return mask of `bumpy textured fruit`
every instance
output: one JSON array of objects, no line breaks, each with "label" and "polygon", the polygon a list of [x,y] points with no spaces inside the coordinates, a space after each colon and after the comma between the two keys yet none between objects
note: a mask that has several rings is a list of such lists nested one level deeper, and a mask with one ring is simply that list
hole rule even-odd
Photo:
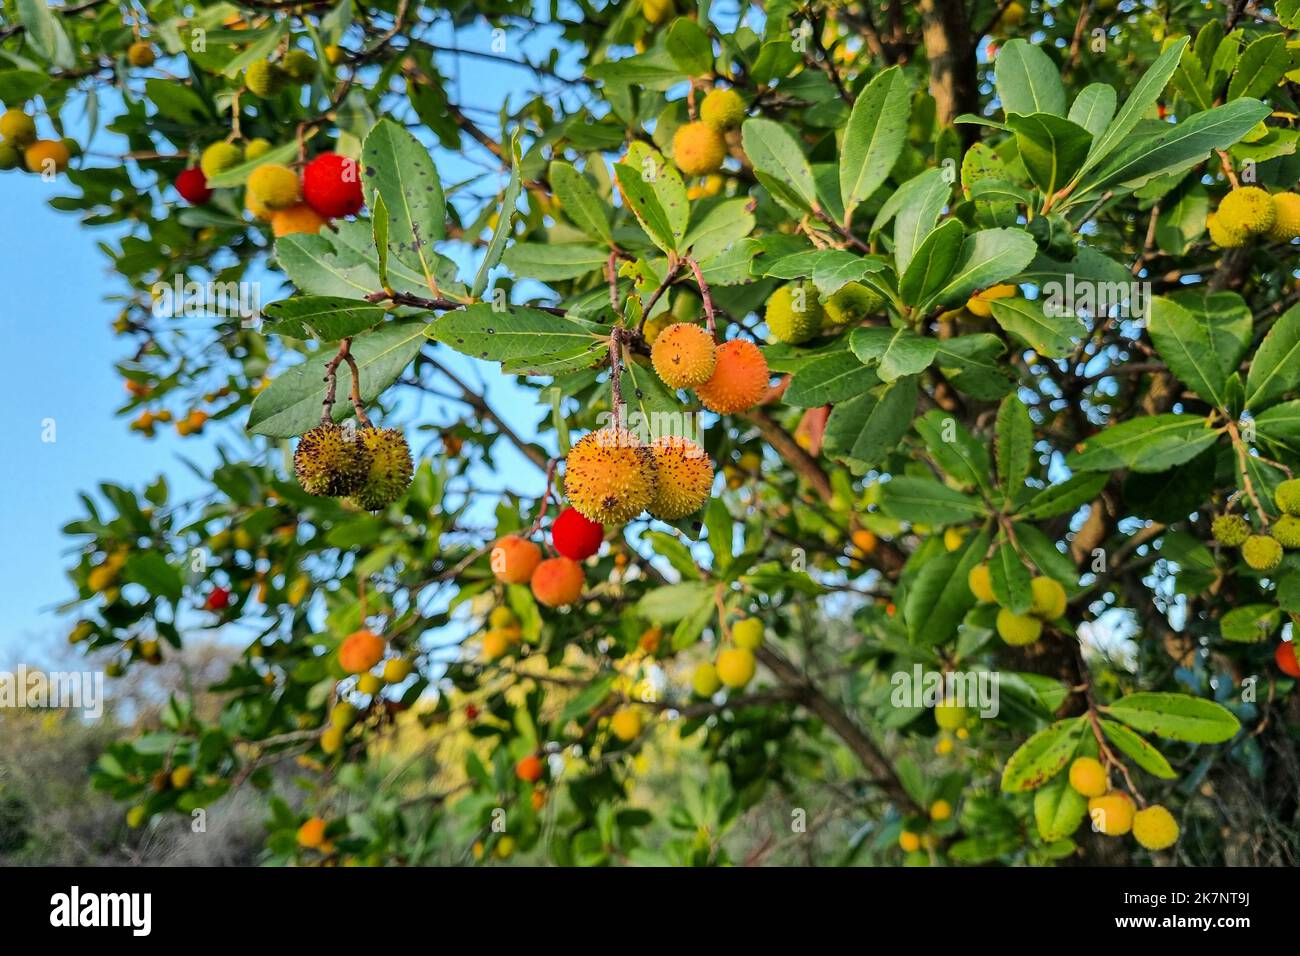
[{"label": "bumpy textured fruit", "polygon": [[696,393],[707,409],[722,414],[731,414],[749,410],[758,404],[767,393],[770,375],[766,360],[759,348],[748,340],[735,339],[718,346],[714,372],[708,381],[696,388]]},{"label": "bumpy textured fruit", "polygon": [[239,147],[232,143],[222,141],[213,143],[206,147],[201,155],[200,164],[201,169],[207,179],[211,179],[224,172],[240,164],[243,160],[243,154]]},{"label": "bumpy textured fruit", "polygon": [[1288,479],[1277,486],[1274,499],[1278,507],[1284,514],[1300,516],[1300,479]]},{"label": "bumpy textured fruit", "polygon": [[214,192],[208,188],[206,177],[201,169],[197,167],[192,167],[184,170],[178,175],[175,183],[178,193],[188,202],[193,205],[202,205],[208,203]]},{"label": "bumpy textured fruit", "polygon": [[316,234],[326,225],[326,221],[313,209],[305,203],[300,203],[287,209],[273,211],[270,219],[273,235],[277,238],[293,234]]},{"label": "bumpy textured fruit", "polygon": [[1294,640],[1290,642],[1281,642],[1275,650],[1275,662],[1279,670],[1291,677],[1300,678],[1300,663],[1297,659]]},{"label": "bumpy textured fruit", "polygon": [[572,559],[561,556],[544,560],[539,564],[533,574],[530,582],[533,595],[539,603],[551,608],[568,606],[577,602],[581,596],[584,583],[584,576],[581,566]]},{"label": "bumpy textured fruit", "polygon": [[740,95],[733,89],[713,89],[705,96],[700,104],[699,115],[701,121],[718,131],[728,130],[740,125],[745,115],[745,104]]},{"label": "bumpy textured fruit", "polygon": [[559,514],[551,527],[551,538],[554,549],[561,555],[576,561],[582,561],[596,554],[600,549],[604,536],[604,527],[600,523],[589,520],[572,507],[566,507]]},{"label": "bumpy textured fruit", "polygon": [[1135,809],[1132,799],[1123,791],[1113,791],[1090,799],[1088,805],[1089,813],[1094,829],[1108,836],[1119,836],[1128,833],[1132,827]]},{"label": "bumpy textured fruit", "polygon": [[272,149],[272,144],[267,140],[263,138],[256,138],[246,142],[243,148],[243,158],[245,162],[249,162],[254,161],[262,157]]},{"label": "bumpy textured fruit", "polygon": [[284,72],[289,79],[299,83],[307,83],[316,76],[318,69],[317,61],[304,49],[293,49],[288,52],[284,58],[283,67]]},{"label": "bumpy textured fruit", "polygon": [[370,467],[369,452],[357,434],[348,432],[336,423],[323,423],[305,433],[300,439],[294,455],[295,473],[300,484],[309,494],[321,496],[342,496],[354,493],[365,479]]},{"label": "bumpy textured fruit", "polygon": [[1140,845],[1149,850],[1162,850],[1171,846],[1177,841],[1179,834],[1178,824],[1168,809],[1160,805],[1152,805],[1135,813],[1132,823],[1132,830],[1134,837]]},{"label": "bumpy textured fruit", "polygon": [[714,479],[714,465],[704,449],[692,440],[679,436],[660,436],[651,445],[656,475],[655,492],[647,508],[654,517],[668,521],[676,520],[699,511],[709,499]]},{"label": "bumpy textured fruit", "polygon": [[573,446],[566,460],[564,488],[570,502],[585,518],[606,525],[621,525],[641,514],[654,500],[657,484],[653,452],[631,433],[607,427],[587,434]]},{"label": "bumpy textured fruit", "polygon": [[490,556],[491,567],[498,580],[510,584],[527,584],[542,558],[541,548],[535,543],[515,535],[507,535],[498,539],[495,543]]},{"label": "bumpy textured fruit", "polygon": [[274,216],[275,212],[261,203],[251,191],[246,189],[245,192],[245,208],[256,218],[266,222],[270,222]]},{"label": "bumpy textured fruit", "polygon": [[611,716],[611,730],[617,738],[625,742],[632,741],[640,735],[643,726],[642,715],[639,709],[632,707],[622,707]]},{"label": "bumpy textured fruit", "polygon": [[321,215],[327,218],[340,218],[355,214],[362,208],[364,201],[359,165],[356,161],[331,152],[319,154],[303,168],[302,187],[304,200]]},{"label": "bumpy textured fruit", "polygon": [[264,163],[253,170],[248,179],[247,187],[261,205],[272,210],[286,209],[298,204],[301,198],[298,176],[291,169],[284,165],[272,163]]},{"label": "bumpy textured fruit", "polygon": [[1006,644],[1015,646],[1026,645],[1039,639],[1042,629],[1042,621],[1029,615],[1017,614],[1006,608],[1001,608],[996,618],[996,627],[999,634]]},{"label": "bumpy textured fruit", "polygon": [[145,68],[153,65],[156,59],[156,53],[152,44],[146,41],[136,41],[129,46],[127,53],[128,62],[135,67]]},{"label": "bumpy textured fruit", "polygon": [[1276,213],[1272,197],[1263,189],[1251,185],[1231,190],[1221,201],[1216,214],[1216,220],[1222,228],[1244,232],[1250,235],[1256,235],[1268,232],[1275,225]]},{"label": "bumpy textured fruit", "polygon": [[520,759],[516,764],[515,771],[517,778],[528,783],[535,783],[541,778],[544,768],[542,762],[538,756],[530,754]]},{"label": "bumpy textured fruit", "polygon": [[1077,757],[1072,763],[1069,770],[1069,782],[1071,787],[1081,795],[1089,798],[1098,797],[1106,793],[1109,785],[1107,774],[1102,764],[1093,757]]},{"label": "bumpy textured fruit", "polygon": [[731,632],[732,638],[737,647],[755,651],[762,643],[764,635],[764,626],[762,620],[758,618],[745,618],[732,625]]},{"label": "bumpy textured fruit", "polygon": [[734,689],[743,688],[755,676],[756,664],[752,651],[742,648],[728,648],[718,654],[716,665],[717,675],[722,684]]},{"label": "bumpy textured fruit", "polygon": [[368,630],[359,630],[347,636],[341,644],[339,650],[339,661],[344,670],[351,674],[358,674],[368,671],[378,663],[384,655],[386,644],[383,638]]},{"label": "bumpy textured fruit", "polygon": [[283,70],[278,66],[266,60],[261,60],[250,64],[245,71],[244,78],[245,86],[255,95],[261,98],[273,97],[283,90],[287,77]]},{"label": "bumpy textured fruit", "polygon": [[15,108],[10,108],[0,115],[0,134],[7,143],[21,149],[36,141],[36,128],[34,119],[22,110]]},{"label": "bumpy textured fruit", "polygon": [[1210,213],[1207,217],[1207,229],[1212,242],[1222,248],[1234,248],[1244,246],[1251,236],[1244,229],[1236,228],[1228,224],[1226,220],[1214,213]]},{"label": "bumpy textured fruit", "polygon": [[321,817],[312,817],[303,823],[297,831],[297,841],[300,846],[307,848],[319,848],[325,841],[326,822]]},{"label": "bumpy textured fruit", "polygon": [[1060,583],[1050,577],[1038,576],[1031,579],[1032,604],[1029,613],[1043,620],[1051,621],[1056,620],[1065,613],[1067,602],[1066,592]]},{"label": "bumpy textured fruit", "polygon": [[838,290],[823,302],[823,307],[825,324],[839,326],[860,321],[876,312],[882,307],[884,300],[875,291],[859,282],[850,282]]},{"label": "bumpy textured fruit", "polygon": [[676,323],[662,330],[655,338],[651,353],[653,367],[663,382],[673,388],[693,388],[709,380],[714,371],[716,362],[716,346],[712,335],[703,327],[688,323]]},{"label": "bumpy textured fruit", "polygon": [[987,564],[973,566],[968,573],[968,586],[978,601],[985,603],[993,603],[996,599],[991,584],[991,573]]},{"label": "bumpy textured fruit", "polygon": [[1276,539],[1269,535],[1251,535],[1242,546],[1242,556],[1248,566],[1256,571],[1268,571],[1278,567],[1283,557],[1283,547]]},{"label": "bumpy textured fruit", "polygon": [[983,318],[988,318],[992,316],[991,302],[998,299],[1013,297],[1020,291],[1015,284],[999,284],[984,290],[970,297],[966,304],[967,311],[976,316]]},{"label": "bumpy textured fruit", "polygon": [[721,682],[716,669],[712,663],[704,662],[696,667],[692,675],[692,690],[699,697],[710,697],[717,693],[721,686]]},{"label": "bumpy textured fruit", "polygon": [[667,21],[674,12],[674,0],[642,0],[641,12],[647,21],[654,25],[659,25]]},{"label": "bumpy textured fruit", "polygon": [[936,724],[943,730],[955,730],[963,726],[967,723],[969,715],[965,707],[952,701],[944,700],[939,702],[934,706],[933,711]]},{"label": "bumpy textured fruit", "polygon": [[1290,550],[1300,548],[1300,518],[1290,515],[1284,515],[1271,526],[1270,533],[1285,549]]},{"label": "bumpy textured fruit", "polygon": [[69,149],[63,142],[56,140],[38,140],[27,147],[24,156],[25,162],[29,171],[35,173],[43,173],[51,169],[60,172],[64,171],[68,166],[71,156]]},{"label": "bumpy textured fruit", "polygon": [[1250,526],[1242,516],[1233,514],[1223,514],[1215,518],[1212,523],[1211,532],[1214,539],[1225,546],[1238,547],[1242,545],[1250,535]]},{"label": "bumpy textured fruit", "polygon": [[778,288],[766,303],[765,316],[771,338],[777,342],[800,344],[814,337],[822,330],[823,312],[815,286],[810,282],[795,282]]},{"label": "bumpy textured fruit", "polygon": [[717,172],[721,167],[726,154],[726,145],[721,133],[704,122],[691,122],[679,127],[673,138],[672,148],[674,161],[680,170],[688,176],[701,176]]},{"label": "bumpy textured fruit", "polygon": [[413,466],[409,445],[399,429],[364,428],[357,431],[357,438],[365,448],[368,466],[364,480],[352,498],[362,508],[369,511],[381,510],[404,495],[412,482]]},{"label": "bumpy textured fruit", "polygon": [[1275,220],[1267,235],[1270,240],[1279,241],[1289,241],[1300,236],[1300,193],[1278,193],[1272,197],[1275,213]]}]

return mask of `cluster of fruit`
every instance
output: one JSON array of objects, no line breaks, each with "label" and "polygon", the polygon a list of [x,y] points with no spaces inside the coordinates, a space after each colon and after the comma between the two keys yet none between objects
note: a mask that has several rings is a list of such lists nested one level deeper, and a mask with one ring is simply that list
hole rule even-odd
[{"label": "cluster of fruit", "polygon": [[38,139],[34,117],[19,108],[8,108],[0,117],[0,171],[8,171],[22,166],[32,173],[62,172],[66,169],[71,159],[80,153],[80,146],[72,138],[52,139]]},{"label": "cluster of fruit", "polygon": [[[145,409],[130,424],[130,429],[141,432],[147,438],[155,438],[155,429],[158,425],[173,422],[172,413],[166,409],[155,411]],[[178,434],[183,437],[201,433],[209,418],[209,413],[201,409],[192,409],[183,417],[175,421],[175,427]]]},{"label": "cluster of fruit", "polygon": [[657,332],[651,350],[652,365],[660,379],[671,388],[693,388],[705,408],[720,414],[733,414],[747,411],[761,402],[769,389],[770,371],[762,352],[751,341],[736,339],[718,345],[707,330],[693,323],[678,322]]},{"label": "cluster of fruit", "polygon": [[[288,165],[266,162],[255,167],[248,176],[245,194],[245,208],[258,220],[269,222],[276,238],[296,233],[315,234],[331,220],[357,214],[365,203],[357,161],[332,152],[323,152],[304,165],[301,177]],[[215,194],[207,182],[238,166],[255,161],[271,150],[271,144],[263,139],[254,139],[242,146],[226,141],[212,143],[204,149],[198,166],[186,168],[176,177],[175,186],[182,197],[193,205],[205,205]]]},{"label": "cluster of fruit", "polygon": [[[1067,605],[1067,596],[1064,588],[1057,580],[1044,576],[1035,576],[1030,581],[1032,602],[1027,614],[1014,613],[1009,607],[1001,607],[996,617],[996,628],[999,635],[1007,644],[1017,646],[1030,644],[1038,640],[1042,632],[1043,623],[1057,620],[1064,615]],[[991,570],[987,564],[979,564],[972,568],[968,575],[968,587],[980,603],[998,603],[992,584]]]},{"label": "cluster of fruit", "polygon": [[936,754],[942,756],[952,753],[955,748],[955,740],[968,740],[970,735],[969,726],[972,720],[972,715],[966,707],[954,701],[945,699],[937,703],[933,709],[934,718],[941,732],[934,748]]},{"label": "cluster of fruit", "polygon": [[311,495],[348,498],[360,508],[370,511],[381,510],[404,495],[413,478],[413,465],[409,444],[398,429],[366,427],[351,429],[326,421],[302,435],[294,454],[295,473],[302,488]]},{"label": "cluster of fruit", "polygon": [[1121,836],[1131,832],[1139,844],[1149,850],[1163,850],[1173,845],[1179,837],[1179,827],[1169,810],[1158,803],[1138,810],[1132,798],[1124,791],[1111,789],[1106,768],[1094,757],[1077,757],[1069,768],[1069,785],[1080,795],[1088,799],[1088,813],[1095,830],[1107,836]]},{"label": "cluster of fruit", "polygon": [[[629,431],[607,427],[588,433],[570,449],[565,466],[564,489],[570,503],[584,518],[601,525],[621,525],[648,511],[652,516],[667,521],[677,520],[699,511],[710,497],[714,476],[714,465],[702,448],[688,437],[663,435],[647,445]],[[731,342],[717,349],[720,354],[730,345],[739,344],[758,352],[750,343]],[[766,363],[762,374],[766,382]]]},{"label": "cluster of fruit", "polygon": [[1220,202],[1217,211],[1207,216],[1207,226],[1211,240],[1222,248],[1244,247],[1253,237],[1261,236],[1269,240],[1287,242],[1300,236],[1300,194],[1292,193],[1271,194],[1255,185],[1232,189]]},{"label": "cluster of fruit", "polygon": [[[557,556],[544,559],[540,545],[523,536],[512,534],[502,536],[495,542],[490,555],[491,568],[496,578],[505,584],[528,585],[538,603],[551,608],[571,606],[580,599],[585,583],[585,577],[580,562],[598,553],[605,534],[604,525],[586,517],[575,508],[565,508],[557,516],[550,529],[551,544]],[[521,639],[517,621],[508,608],[497,608],[489,618],[490,628],[483,637],[484,656],[492,660],[502,656]]]},{"label": "cluster of fruit", "polygon": [[776,343],[801,344],[819,335],[836,332],[851,324],[857,324],[883,306],[883,299],[873,290],[859,282],[849,282],[822,302],[815,285],[809,281],[789,283],[777,289],[765,304],[765,319],[771,339]]},{"label": "cluster of fruit", "polygon": [[1290,479],[1280,483],[1275,490],[1274,501],[1282,516],[1262,531],[1254,533],[1244,516],[1228,513],[1217,516],[1212,523],[1211,533],[1216,541],[1227,547],[1240,548],[1242,558],[1249,568],[1258,571],[1271,571],[1279,566],[1286,550],[1300,549],[1300,479]]},{"label": "cluster of fruit", "polygon": [[[340,644],[338,651],[338,661],[345,673],[356,676],[355,691],[372,699],[376,698],[385,686],[400,684],[414,672],[414,665],[409,659],[398,657],[385,659],[387,644],[383,638],[368,629],[361,629],[347,636]],[[357,722],[360,712],[355,704],[341,696],[330,710],[326,725],[321,734],[320,745],[324,754],[333,755],[342,750],[347,733]],[[379,675],[373,672],[382,660],[383,666]]]},{"label": "cluster of fruit", "polygon": [[673,159],[678,168],[689,177],[708,176],[720,170],[727,154],[726,134],[739,126],[746,114],[746,106],[739,93],[729,88],[719,88],[710,91],[701,102],[697,120],[685,123],[676,130],[672,142]]},{"label": "cluster of fruit", "polygon": [[253,61],[244,71],[244,84],[248,91],[262,99],[275,97],[291,84],[303,85],[311,82],[318,73],[318,63],[306,50],[294,48],[288,50],[279,62],[269,59]]},{"label": "cluster of fruit", "polygon": [[[911,823],[912,830],[906,826],[899,831],[898,845],[907,855],[935,849],[939,844],[939,835],[933,832],[918,832],[919,828],[915,823]],[[944,799],[937,799],[931,803],[928,812],[929,823],[942,824],[953,816],[953,808],[951,803]],[[918,860],[914,862],[920,863],[929,861]]]},{"label": "cluster of fruit", "polygon": [[762,621],[756,618],[743,618],[730,626],[730,638],[732,646],[721,649],[713,662],[701,662],[695,669],[692,676],[692,688],[695,694],[703,698],[710,698],[724,686],[733,690],[743,689],[753,678],[756,670],[755,652],[762,644],[764,637],[764,629]]}]

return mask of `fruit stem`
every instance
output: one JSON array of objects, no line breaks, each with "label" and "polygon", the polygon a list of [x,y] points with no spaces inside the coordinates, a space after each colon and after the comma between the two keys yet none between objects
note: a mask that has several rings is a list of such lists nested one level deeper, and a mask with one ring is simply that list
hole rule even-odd
[{"label": "fruit stem", "polygon": [[703,276],[701,268],[693,257],[687,256],[685,260],[692,270],[702,297],[708,331],[716,339],[717,333],[714,308],[710,289]]}]

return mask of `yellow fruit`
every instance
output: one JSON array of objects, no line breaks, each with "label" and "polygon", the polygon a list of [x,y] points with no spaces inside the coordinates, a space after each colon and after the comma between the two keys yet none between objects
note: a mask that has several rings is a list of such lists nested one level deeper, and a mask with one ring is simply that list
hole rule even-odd
[{"label": "yellow fruit", "polygon": [[267,222],[271,221],[276,211],[269,208],[262,204],[250,190],[245,190],[245,208],[249,212],[257,219]]},{"label": "yellow fruit", "polygon": [[281,164],[265,163],[253,170],[248,179],[247,187],[259,204],[274,211],[287,209],[298,204],[301,198],[299,179],[296,173],[288,167]]},{"label": "yellow fruit", "polygon": [[359,676],[357,684],[357,691],[362,694],[373,696],[377,694],[382,690],[384,683],[383,678],[368,672]]},{"label": "yellow fruit", "polygon": [[1242,556],[1247,565],[1251,568],[1258,571],[1267,571],[1272,570],[1280,564],[1283,556],[1283,547],[1276,539],[1268,535],[1257,535],[1249,536],[1242,547]]},{"label": "yellow fruit", "polygon": [[304,202],[286,209],[272,211],[271,224],[273,235],[277,238],[293,234],[305,234],[316,235],[328,222]]},{"label": "yellow fruit", "polygon": [[283,67],[285,75],[291,80],[298,83],[306,83],[311,81],[315,76],[318,70],[318,64],[308,51],[301,49],[292,49],[284,56]]},{"label": "yellow fruit", "polygon": [[700,120],[717,131],[724,131],[739,126],[745,115],[745,104],[740,95],[733,89],[713,89],[702,100],[699,110]]},{"label": "yellow fruit", "polygon": [[872,531],[860,528],[853,531],[851,535],[851,540],[855,548],[864,555],[872,553],[875,549],[878,543],[877,537]]},{"label": "yellow fruit", "polygon": [[680,170],[688,176],[701,176],[717,172],[721,167],[726,155],[726,144],[722,136],[717,130],[703,122],[691,122],[679,127],[673,138],[672,150],[674,161]]},{"label": "yellow fruit", "polygon": [[737,647],[755,651],[763,642],[764,632],[763,622],[757,618],[745,618],[735,623],[731,629],[732,638]]},{"label": "yellow fruit", "polygon": [[949,527],[944,530],[943,540],[945,549],[950,552],[958,550],[962,545],[965,539],[966,533],[964,529],[956,527]]},{"label": "yellow fruit", "polygon": [[127,53],[128,62],[135,67],[145,68],[154,65],[156,54],[152,44],[146,41],[136,41],[129,46]]},{"label": "yellow fruit", "polygon": [[275,96],[282,91],[288,78],[284,71],[280,67],[264,59],[251,64],[245,69],[244,80],[245,84],[249,91],[260,98],[267,98]]},{"label": "yellow fruit", "polygon": [[404,681],[414,670],[414,666],[411,661],[399,657],[386,661],[383,670],[383,680],[390,684],[398,684]]},{"label": "yellow fruit", "polygon": [[1016,614],[1006,608],[1001,608],[997,616],[996,623],[997,630],[1002,639],[1009,645],[1018,646],[1030,644],[1039,639],[1042,629],[1042,621],[1029,615]]},{"label": "yellow fruit", "polygon": [[1275,490],[1274,499],[1279,509],[1285,514],[1296,516],[1300,516],[1300,479],[1290,479],[1280,483]]},{"label": "yellow fruit", "polygon": [[301,436],[293,457],[295,474],[301,487],[310,494],[320,496],[338,496],[350,494],[358,489],[368,473],[370,465],[369,454],[357,434],[329,421],[312,428]]},{"label": "yellow fruit", "polygon": [[297,840],[299,845],[306,848],[319,848],[325,841],[326,822],[321,817],[312,817],[302,824],[297,833]]},{"label": "yellow fruit", "polygon": [[1247,186],[1231,190],[1220,202],[1216,215],[1216,221],[1221,228],[1250,235],[1256,235],[1268,232],[1274,225],[1277,215],[1273,199],[1265,190],[1254,186]]},{"label": "yellow fruit", "polygon": [[44,173],[53,170],[59,172],[66,170],[71,157],[69,149],[62,141],[54,140],[38,140],[27,147],[24,156],[24,160],[29,171],[35,173]]},{"label": "yellow fruit", "polygon": [[0,118],[0,134],[5,142],[20,149],[36,142],[36,128],[34,119],[22,110],[15,108],[9,108]]},{"label": "yellow fruit", "polygon": [[954,702],[945,700],[937,703],[933,709],[936,724],[943,730],[954,730],[964,725],[968,719],[968,712],[965,707]]},{"label": "yellow fruit", "polygon": [[1061,584],[1054,579],[1043,576],[1038,576],[1031,579],[1032,603],[1029,613],[1034,616],[1047,621],[1057,620],[1065,613],[1067,602],[1066,592]]},{"label": "yellow fruit", "polygon": [[734,689],[743,688],[755,675],[756,665],[752,651],[742,648],[730,648],[720,652],[717,658],[716,667],[717,675],[722,684]]},{"label": "yellow fruit", "polygon": [[566,460],[564,486],[571,505],[589,520],[605,525],[621,525],[641,514],[656,499],[657,483],[653,452],[631,433],[607,427],[587,434],[573,446]]},{"label": "yellow fruit", "polygon": [[741,339],[734,339],[717,347],[714,373],[708,381],[696,388],[696,394],[707,409],[722,414],[732,414],[749,410],[760,403],[767,393],[770,377],[768,365],[761,351],[751,342]]},{"label": "yellow fruit", "polygon": [[1270,240],[1279,241],[1289,241],[1300,236],[1300,193],[1278,193],[1272,196],[1275,213],[1275,220],[1267,235]]},{"label": "yellow fruit", "polygon": [[929,809],[931,820],[940,821],[946,820],[952,816],[952,808],[950,803],[942,798],[934,802]]},{"label": "yellow fruit", "polygon": [[999,284],[984,290],[970,297],[966,304],[967,311],[981,318],[988,318],[992,316],[991,302],[995,300],[1014,296],[1020,291],[1015,284]]},{"label": "yellow fruit", "polygon": [[147,819],[147,813],[144,806],[138,805],[129,809],[126,816],[126,821],[129,827],[133,829],[139,829]]},{"label": "yellow fruit", "polygon": [[1135,838],[1140,845],[1149,850],[1162,850],[1171,846],[1177,841],[1179,834],[1178,823],[1167,809],[1160,805],[1153,805],[1135,813],[1132,824],[1132,831]]},{"label": "yellow fruit", "polygon": [[243,158],[245,162],[250,162],[260,158],[271,150],[272,144],[267,140],[263,138],[256,138],[245,143],[243,150]]},{"label": "yellow fruit", "polygon": [[170,783],[173,788],[178,789],[184,789],[189,785],[193,778],[194,770],[192,766],[184,765],[173,769],[170,776]]},{"label": "yellow fruit", "polygon": [[345,55],[343,50],[336,44],[330,44],[325,49],[326,60],[332,65],[338,65],[342,63]]},{"label": "yellow fruit", "polygon": [[1234,248],[1244,246],[1249,239],[1249,235],[1245,230],[1231,227],[1220,217],[1212,213],[1207,216],[1207,227],[1209,235],[1213,243],[1222,248]]},{"label": "yellow fruit", "polygon": [[823,311],[815,286],[810,282],[795,282],[778,288],[766,302],[765,317],[771,338],[776,342],[799,344],[807,341],[820,333],[823,321]]},{"label": "yellow fruit", "polygon": [[662,332],[672,325],[677,323],[678,317],[671,311],[666,310],[646,320],[642,327],[642,334],[647,344],[653,346]]},{"label": "yellow fruit", "polygon": [[705,662],[698,665],[692,675],[692,686],[694,693],[698,696],[707,698],[713,696],[722,686],[716,669],[713,664]]},{"label": "yellow fruit", "polygon": [[1088,804],[1089,814],[1095,830],[1109,836],[1120,836],[1129,832],[1133,824],[1135,807],[1131,798],[1123,791],[1112,791],[1090,799]]},{"label": "yellow fruit", "polygon": [[329,725],[345,730],[355,723],[357,716],[357,709],[352,703],[341,701],[332,707],[329,716]]},{"label": "yellow fruit", "polygon": [[707,382],[714,372],[716,346],[712,335],[703,327],[687,323],[677,323],[667,327],[657,334],[652,347],[651,356],[654,369],[663,382],[672,388],[692,388]]},{"label": "yellow fruit", "polygon": [[650,24],[660,25],[667,21],[675,11],[673,0],[643,0],[641,8],[642,15]]},{"label": "yellow fruit", "polygon": [[650,445],[656,478],[655,492],[647,508],[654,517],[667,521],[676,520],[699,511],[709,499],[714,479],[714,467],[712,461],[699,445],[687,438],[678,436],[661,436]]},{"label": "yellow fruit", "polygon": [[239,165],[243,162],[243,152],[235,144],[222,141],[213,143],[204,149],[200,159],[200,167],[206,179],[210,180],[222,173]]},{"label": "yellow fruit", "polygon": [[344,728],[330,726],[325,729],[320,738],[320,746],[324,753],[331,755],[337,753],[343,748]]},{"label": "yellow fruit", "polygon": [[631,741],[637,738],[642,730],[642,716],[639,709],[632,707],[623,707],[614,713],[611,719],[611,730],[617,738],[625,742]]},{"label": "yellow fruit", "polygon": [[858,282],[850,282],[838,290],[823,303],[824,316],[826,325],[839,326],[858,322],[879,311],[884,303],[882,297],[872,289]]},{"label": "yellow fruit", "polygon": [[972,567],[968,574],[968,587],[979,602],[986,603],[993,603],[996,599],[991,584],[991,573],[987,564],[982,564]]},{"label": "yellow fruit", "polygon": [[921,840],[918,834],[906,830],[902,830],[899,835],[899,845],[902,850],[909,853],[918,851],[921,846]]},{"label": "yellow fruit", "polygon": [[505,655],[509,649],[510,643],[505,631],[493,630],[484,634],[482,644],[483,656],[489,660],[495,660]]},{"label": "yellow fruit", "polygon": [[1072,763],[1069,770],[1069,782],[1071,787],[1081,795],[1089,798],[1101,796],[1107,791],[1109,784],[1106,772],[1102,764],[1093,757],[1078,757]]},{"label": "yellow fruit", "polygon": [[936,742],[934,749],[934,754],[942,756],[947,755],[953,751],[954,747],[952,738],[944,735]]},{"label": "yellow fruit", "polygon": [[488,623],[491,628],[508,628],[518,626],[518,619],[512,610],[508,607],[502,605],[493,608],[488,617]]},{"label": "yellow fruit", "polygon": [[513,853],[516,847],[516,843],[515,838],[507,834],[502,836],[497,842],[494,851],[496,857],[503,860],[510,857]]}]

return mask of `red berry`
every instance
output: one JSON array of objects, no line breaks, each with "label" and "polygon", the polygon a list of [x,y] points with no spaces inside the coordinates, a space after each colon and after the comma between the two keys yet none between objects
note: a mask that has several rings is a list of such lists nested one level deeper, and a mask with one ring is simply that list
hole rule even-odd
[{"label": "red berry", "polygon": [[319,155],[304,167],[302,176],[303,196],[307,204],[322,217],[331,219],[358,213],[364,202],[358,162],[328,151]]},{"label": "red berry", "polygon": [[229,606],[230,600],[230,591],[222,587],[216,587],[208,596],[205,603],[205,607],[209,610],[218,611],[224,609]]},{"label": "red berry", "polygon": [[1291,677],[1300,678],[1300,663],[1297,659],[1294,641],[1279,643],[1275,653],[1275,662],[1280,670]]},{"label": "red berry", "polygon": [[534,783],[542,776],[543,768],[541,760],[535,755],[527,755],[516,764],[516,774],[519,779],[526,782]]},{"label": "red berry", "polygon": [[553,523],[551,529],[552,544],[558,553],[575,561],[584,560],[598,552],[604,537],[604,528],[602,524],[589,520],[571,506],[562,510]]},{"label": "red berry", "polygon": [[175,187],[182,197],[192,205],[203,205],[209,201],[214,192],[207,187],[206,177],[201,168],[195,167],[184,169],[175,179]]},{"label": "red berry", "polygon": [[470,704],[465,707],[465,715],[468,721],[472,721],[478,716],[478,709],[472,704]]}]

